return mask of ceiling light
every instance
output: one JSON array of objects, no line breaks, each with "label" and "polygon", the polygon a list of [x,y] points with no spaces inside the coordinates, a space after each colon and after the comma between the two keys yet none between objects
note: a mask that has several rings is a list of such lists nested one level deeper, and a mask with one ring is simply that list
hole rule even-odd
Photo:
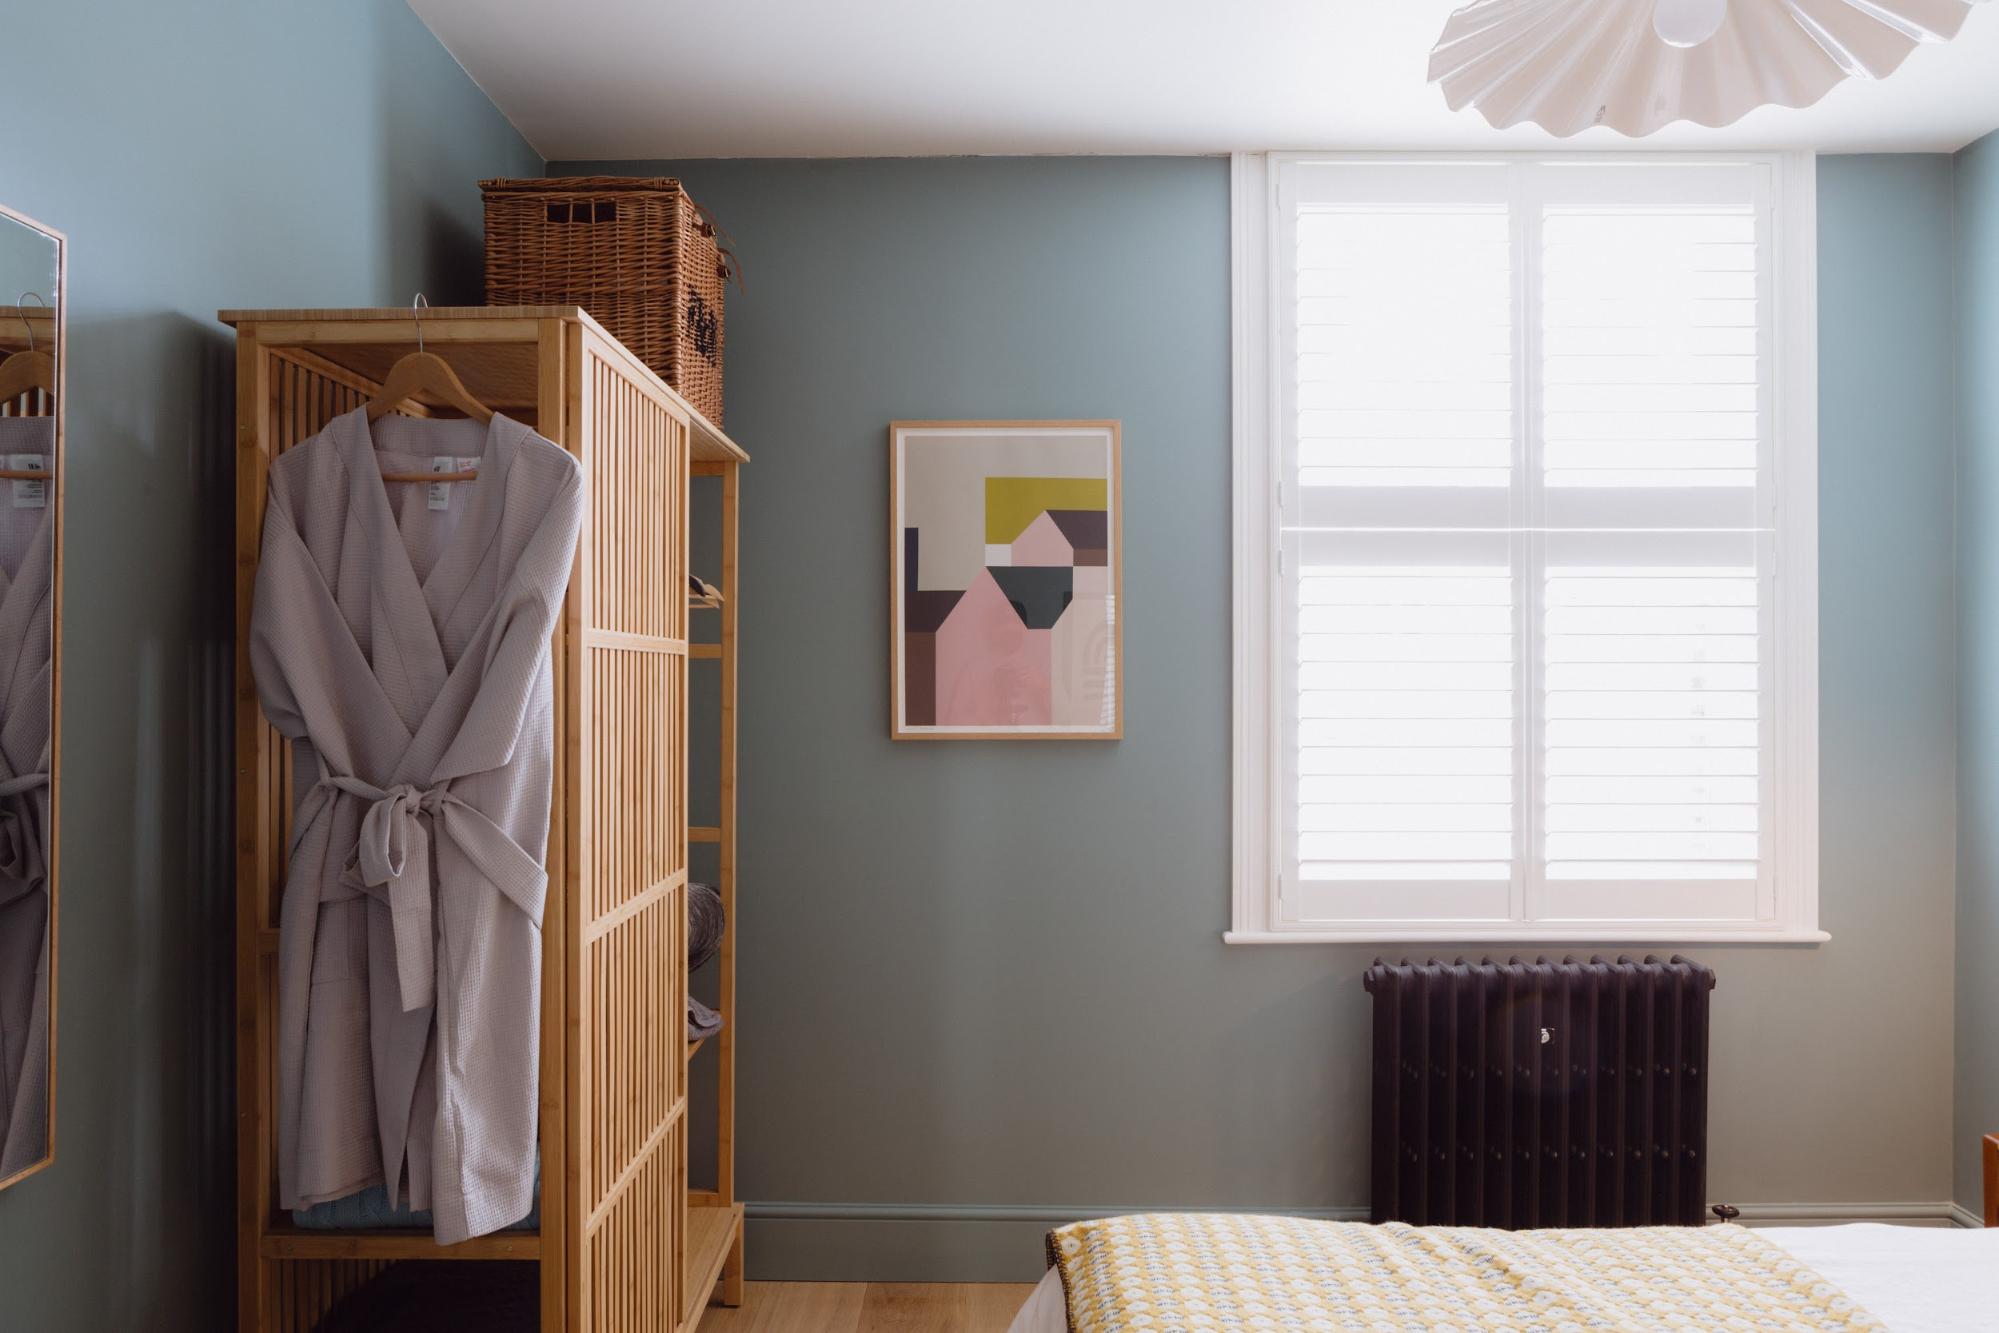
[{"label": "ceiling light", "polygon": [[1563,138],[1599,124],[1640,138],[1680,119],[1715,128],[1732,123],[1759,105],[1809,106],[1848,76],[1880,80],[1895,70],[1918,44],[1954,38],[1975,0],[1476,0],[1452,14],[1431,57],[1429,72],[1453,110],[1473,107],[1498,129],[1530,121]]}]

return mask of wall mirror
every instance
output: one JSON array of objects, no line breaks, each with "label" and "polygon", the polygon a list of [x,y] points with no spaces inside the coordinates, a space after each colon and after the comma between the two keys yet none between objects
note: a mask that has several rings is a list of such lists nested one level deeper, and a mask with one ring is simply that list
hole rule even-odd
[{"label": "wall mirror", "polygon": [[16,1182],[53,1161],[55,1064],[56,850],[60,593],[60,520],[63,471],[65,243],[62,235],[0,204],[0,1189]]}]

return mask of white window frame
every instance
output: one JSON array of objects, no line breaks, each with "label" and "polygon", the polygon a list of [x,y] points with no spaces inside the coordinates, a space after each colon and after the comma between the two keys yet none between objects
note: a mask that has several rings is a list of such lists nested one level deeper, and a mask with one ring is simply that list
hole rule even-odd
[{"label": "white window frame", "polygon": [[[1752,154],[1350,153],[1234,154],[1231,164],[1234,573],[1233,638],[1233,870],[1231,943],[1820,943],[1831,937],[1818,926],[1818,416],[1816,160],[1810,152]],[[1287,163],[1463,161],[1765,163],[1771,172],[1775,358],[1771,398],[1775,457],[1771,517],[1776,533],[1774,635],[1770,706],[1773,710],[1770,881],[1754,922],[1635,921],[1550,925],[1530,920],[1468,924],[1286,924],[1281,902],[1282,748],[1279,644],[1283,594],[1278,529],[1281,388],[1275,351],[1282,346],[1277,251],[1280,170]]]}]

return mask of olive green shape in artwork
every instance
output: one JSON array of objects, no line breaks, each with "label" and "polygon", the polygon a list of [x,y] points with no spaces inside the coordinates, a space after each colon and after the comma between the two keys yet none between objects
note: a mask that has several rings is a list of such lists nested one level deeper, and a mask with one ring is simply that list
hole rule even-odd
[{"label": "olive green shape in artwork", "polygon": [[986,477],[985,542],[989,545],[1011,544],[1044,510],[1106,510],[1108,506],[1108,482],[1102,477]]}]

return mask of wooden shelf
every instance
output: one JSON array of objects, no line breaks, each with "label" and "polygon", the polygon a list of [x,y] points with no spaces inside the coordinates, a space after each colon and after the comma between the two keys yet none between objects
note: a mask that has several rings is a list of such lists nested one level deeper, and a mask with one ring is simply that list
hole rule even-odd
[{"label": "wooden shelf", "polygon": [[690,1204],[687,1211],[685,1261],[683,1272],[683,1290],[687,1299],[682,1314],[683,1327],[693,1327],[708,1302],[742,1226],[743,1206],[739,1203],[709,1207]]},{"label": "wooden shelf", "polygon": [[287,1260],[328,1259],[394,1260],[415,1259],[454,1260],[535,1260],[541,1256],[541,1240],[537,1231],[505,1231],[478,1237],[454,1245],[440,1246],[427,1231],[393,1230],[325,1230],[277,1226],[265,1232],[260,1245],[262,1258]]},{"label": "wooden shelf", "polygon": [[690,1061],[706,1042],[707,1037],[688,1039],[685,1048],[685,1057]]}]

